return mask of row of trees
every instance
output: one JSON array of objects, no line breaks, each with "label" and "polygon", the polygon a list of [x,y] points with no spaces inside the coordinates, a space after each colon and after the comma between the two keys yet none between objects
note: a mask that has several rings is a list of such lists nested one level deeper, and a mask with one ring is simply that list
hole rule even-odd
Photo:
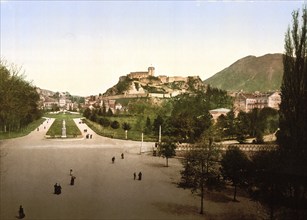
[{"label": "row of trees", "polygon": [[271,108],[267,107],[262,109],[258,109],[256,108],[249,112],[239,112],[236,118],[233,111],[229,112],[226,116],[222,114],[217,120],[215,126],[218,132],[220,139],[237,139],[241,144],[245,141],[247,137],[255,137],[256,143],[263,143],[263,134],[271,134],[278,130],[279,118],[278,111]]},{"label": "row of trees", "polygon": [[20,73],[21,69],[13,65],[8,65],[5,61],[1,60],[0,63],[0,104],[0,131],[5,132],[18,131],[29,124],[31,122],[41,117],[41,113],[38,108],[39,95],[36,91],[35,87],[25,80],[23,75]]}]

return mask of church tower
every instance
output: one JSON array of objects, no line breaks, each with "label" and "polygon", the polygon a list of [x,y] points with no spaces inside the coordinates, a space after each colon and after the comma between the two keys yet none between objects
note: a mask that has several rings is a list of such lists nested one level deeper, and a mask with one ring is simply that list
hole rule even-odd
[{"label": "church tower", "polygon": [[150,76],[154,76],[155,68],[153,67],[148,67],[148,75]]}]

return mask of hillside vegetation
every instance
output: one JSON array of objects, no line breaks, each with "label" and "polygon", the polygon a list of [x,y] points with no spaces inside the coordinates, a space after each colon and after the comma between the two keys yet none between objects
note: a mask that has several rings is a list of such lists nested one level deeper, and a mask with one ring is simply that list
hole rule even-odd
[{"label": "hillside vegetation", "polygon": [[260,91],[263,92],[269,91],[280,90],[283,72],[282,54],[268,54],[260,57],[248,56],[239,60],[230,66],[212,76],[204,81],[205,84],[209,84],[214,87],[225,90],[230,91],[237,91],[242,90],[248,92]]}]

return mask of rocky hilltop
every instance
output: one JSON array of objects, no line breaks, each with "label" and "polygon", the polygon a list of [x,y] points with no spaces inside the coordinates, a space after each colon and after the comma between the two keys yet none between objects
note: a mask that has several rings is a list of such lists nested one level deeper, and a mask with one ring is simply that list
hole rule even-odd
[{"label": "rocky hilltop", "polygon": [[281,85],[283,73],[283,65],[282,54],[268,54],[259,57],[253,56],[248,56],[239,60],[228,67],[209,78],[204,81],[205,84],[209,84],[213,86],[224,90],[231,91],[238,91],[242,90],[246,92],[252,92],[256,91],[265,92],[279,90]]},{"label": "rocky hilltop", "polygon": [[155,72],[154,67],[149,67],[148,71],[140,72],[132,72],[125,76],[121,76],[117,84],[107,90],[102,96],[122,96],[131,97],[135,96],[142,97],[140,96],[163,97],[173,97],[179,94],[186,92],[193,91],[205,88],[203,83],[199,76],[180,77],[180,76],[169,77],[164,75],[154,76]]}]

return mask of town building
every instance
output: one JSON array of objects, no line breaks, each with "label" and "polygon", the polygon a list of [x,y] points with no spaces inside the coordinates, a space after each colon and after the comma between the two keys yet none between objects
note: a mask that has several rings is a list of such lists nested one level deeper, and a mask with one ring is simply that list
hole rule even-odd
[{"label": "town building", "polygon": [[261,92],[250,93],[246,93],[240,92],[236,94],[235,95],[234,108],[236,112],[242,111],[244,112],[248,112],[255,108],[257,108],[261,109],[266,107],[275,108],[273,109],[279,110],[279,105],[281,101],[280,92],[260,93]]}]

